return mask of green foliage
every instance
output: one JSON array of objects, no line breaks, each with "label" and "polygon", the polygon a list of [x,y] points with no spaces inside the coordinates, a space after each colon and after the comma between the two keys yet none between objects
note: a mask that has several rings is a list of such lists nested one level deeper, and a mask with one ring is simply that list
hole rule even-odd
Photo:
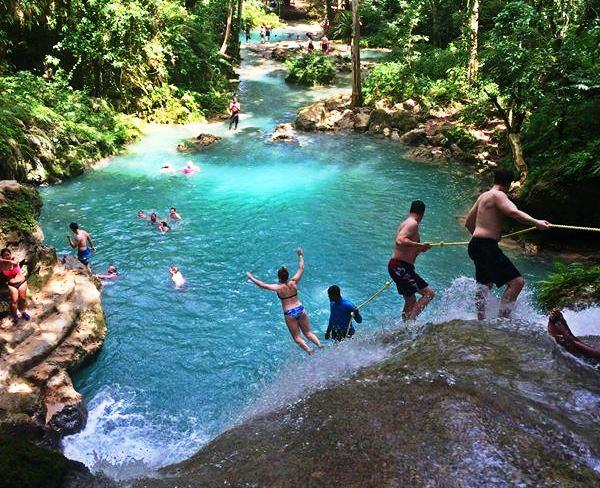
[{"label": "green foliage", "polygon": [[286,79],[287,81],[304,85],[324,85],[331,84],[335,80],[336,72],[335,64],[331,58],[320,52],[305,53],[301,56],[287,61],[286,64],[289,70],[289,74]]},{"label": "green foliage", "polygon": [[575,263],[568,265],[556,263],[554,272],[545,280],[538,283],[536,295],[538,301],[545,310],[549,310],[556,307],[565,307],[582,306],[600,303],[600,265],[586,265]]},{"label": "green foliage", "polygon": [[270,26],[272,28],[281,27],[283,25],[276,14],[269,12],[263,2],[259,0],[244,0],[242,16],[242,23],[244,27],[255,28],[264,25]]},{"label": "green foliage", "polygon": [[63,81],[57,80],[48,82],[32,74],[21,72],[14,76],[0,78],[0,112],[3,116],[3,122],[0,126],[0,159],[6,163],[0,168],[0,178],[14,178],[22,181],[26,179],[43,180],[43,172],[52,180],[80,173],[87,163],[115,153],[124,145],[139,135],[139,130],[132,118],[117,114],[103,99],[91,99],[81,92],[72,89]]},{"label": "green foliage", "polygon": [[456,144],[460,148],[466,151],[470,150],[474,148],[477,142],[475,138],[467,129],[463,127],[458,125],[454,125],[444,132],[448,145],[452,144]]},{"label": "green foliage", "polygon": [[39,216],[42,205],[41,200],[37,192],[32,189],[23,187],[18,191],[9,191],[5,190],[3,193],[4,198],[0,205],[0,232],[5,233],[16,231],[28,235],[35,231],[37,227],[37,220]]}]

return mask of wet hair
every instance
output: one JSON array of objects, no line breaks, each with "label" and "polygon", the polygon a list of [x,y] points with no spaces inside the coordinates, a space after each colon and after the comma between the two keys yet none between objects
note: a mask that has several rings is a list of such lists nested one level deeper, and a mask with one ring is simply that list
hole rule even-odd
[{"label": "wet hair", "polygon": [[116,266],[111,264],[111,266],[110,264],[108,268],[109,274],[112,267],[112,272],[114,272],[114,274],[118,274],[118,270]]},{"label": "wet hair", "polygon": [[155,221],[158,219],[158,215],[154,212],[153,211],[150,215],[150,220],[154,222]]},{"label": "wet hair", "polygon": [[9,248],[3,248],[0,252],[0,256],[4,256],[8,253],[9,254],[11,254],[11,252]]},{"label": "wet hair", "polygon": [[74,222],[73,222],[69,224],[70,229],[76,232],[79,228],[78,224]]},{"label": "wet hair", "polygon": [[337,301],[341,299],[341,291],[338,285],[333,285],[329,287],[327,291],[330,301]]},{"label": "wet hair", "polygon": [[281,266],[278,271],[277,274],[278,278],[281,283],[284,283],[288,281],[289,277],[289,272],[286,266]]},{"label": "wet hair", "polygon": [[419,215],[423,215],[425,212],[425,203],[420,200],[416,200],[411,203],[410,209],[410,213],[414,213]]},{"label": "wet hair", "polygon": [[496,184],[508,187],[514,180],[514,174],[512,171],[505,168],[499,168],[494,173],[494,178],[493,182]]},{"label": "wet hair", "polygon": [[171,207],[170,210],[174,212],[176,212],[176,208],[175,207]]},{"label": "wet hair", "polygon": [[170,229],[170,227],[167,223],[166,221],[162,221],[160,222],[162,226],[167,228]]}]

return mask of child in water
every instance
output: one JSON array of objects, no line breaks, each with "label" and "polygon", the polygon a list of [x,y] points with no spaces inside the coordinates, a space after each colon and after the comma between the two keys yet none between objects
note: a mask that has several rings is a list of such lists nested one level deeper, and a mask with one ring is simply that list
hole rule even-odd
[{"label": "child in water", "polygon": [[181,216],[180,215],[176,210],[176,208],[172,207],[170,209],[169,216],[171,219],[176,220],[181,220]]},{"label": "child in water", "polygon": [[159,221],[157,228],[158,231],[164,234],[165,233],[169,232],[171,229],[169,225],[168,225],[166,221]]},{"label": "child in water", "polygon": [[181,169],[181,173],[188,175],[193,174],[199,170],[199,167],[195,165],[192,161],[188,161],[185,167]]},{"label": "child in water", "polygon": [[169,272],[170,272],[171,279],[173,282],[176,288],[182,288],[185,284],[185,280],[178,267],[174,266],[170,266]]}]

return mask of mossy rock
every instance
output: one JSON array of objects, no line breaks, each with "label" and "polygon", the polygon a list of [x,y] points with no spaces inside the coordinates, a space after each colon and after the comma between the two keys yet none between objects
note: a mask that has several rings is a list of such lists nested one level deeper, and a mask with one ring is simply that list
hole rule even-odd
[{"label": "mossy rock", "polygon": [[37,219],[39,218],[42,206],[42,201],[38,193],[35,189],[21,185],[10,180],[0,182],[0,233],[18,232],[26,235],[30,235],[37,230]]}]

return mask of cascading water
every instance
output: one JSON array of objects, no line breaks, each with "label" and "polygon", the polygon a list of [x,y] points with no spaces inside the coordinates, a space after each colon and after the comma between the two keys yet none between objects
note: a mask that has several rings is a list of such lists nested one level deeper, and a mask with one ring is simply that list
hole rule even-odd
[{"label": "cascading water", "polygon": [[[396,328],[402,300],[390,290],[365,310],[365,322],[354,341],[307,358],[294,346],[285,327],[277,298],[248,284],[243,273],[249,269],[265,280],[274,279],[276,268],[283,263],[295,268],[295,246],[304,246],[308,266],[299,290],[315,331],[322,337],[328,315],[327,286],[337,282],[345,295],[358,303],[388,280],[386,266],[395,229],[413,199],[422,198],[428,206],[421,234],[426,241],[464,239],[466,234],[457,218],[469,208],[477,182],[460,167],[422,164],[403,157],[402,147],[392,142],[359,135],[301,135],[297,145],[271,143],[269,135],[277,123],[289,121],[300,106],[333,93],[340,88],[309,90],[285,85],[281,66],[246,50],[241,70],[240,96],[243,112],[238,133],[228,133],[225,123],[181,127],[150,126],[144,139],[104,167],[72,181],[42,190],[45,203],[42,224],[48,241],[61,252],[69,252],[64,235],[68,222],[77,221],[94,236],[98,251],[92,263],[98,272],[112,262],[120,268],[120,279],[103,290],[109,335],[97,361],[76,375],[76,386],[88,401],[89,420],[84,432],[64,439],[65,454],[115,478],[133,477],[187,457],[233,423],[270,410],[347,377],[359,368],[382,360],[390,348],[371,337],[383,329]],[[420,257],[417,266],[424,277],[440,292],[421,322],[474,318],[473,295],[472,266],[463,248],[435,249]],[[138,208],[163,214],[174,205],[184,218],[165,236],[135,216]],[[224,136],[221,142],[190,158],[174,150],[179,140],[202,131]],[[516,252],[510,254],[530,284],[553,267],[548,260],[523,256]],[[514,314],[539,330],[544,323],[524,295]],[[166,161],[180,168],[191,158],[202,170],[193,176],[165,175],[159,169]],[[179,266],[188,283],[183,290],[174,290],[168,278],[169,264]],[[592,325],[595,311],[566,314],[577,332],[579,319]]]}]

